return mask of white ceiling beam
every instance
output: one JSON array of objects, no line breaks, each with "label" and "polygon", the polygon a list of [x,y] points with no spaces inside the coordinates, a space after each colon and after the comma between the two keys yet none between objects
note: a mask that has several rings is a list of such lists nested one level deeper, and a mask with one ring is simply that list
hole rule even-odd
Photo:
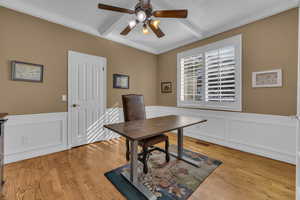
[{"label": "white ceiling beam", "polygon": [[299,7],[300,1],[300,0],[293,0]]},{"label": "white ceiling beam", "polygon": [[[203,37],[204,31],[202,30],[194,24],[187,18],[185,19],[178,19],[178,21],[186,27],[196,38],[200,38]],[[175,8],[169,3],[168,3],[165,1],[159,0],[161,1],[152,1],[152,5],[154,5],[156,9],[171,10],[175,10],[179,8]]]},{"label": "white ceiling beam", "polygon": [[197,26],[190,22],[190,20],[186,19],[179,19],[179,22],[183,24],[192,34],[198,38],[199,38],[203,37],[204,31],[199,29]]},{"label": "white ceiling beam", "polygon": [[[111,17],[111,19],[104,24],[106,25],[104,25],[98,29],[99,32],[101,36],[105,37],[111,33],[120,23],[125,15],[130,15],[128,14],[124,14],[120,13],[119,15]],[[137,2],[135,1],[129,1],[124,7],[124,8],[133,9]],[[111,12],[113,12],[112,10]]]},{"label": "white ceiling beam", "polygon": [[120,14],[120,15],[112,17],[111,16],[111,20],[108,21],[102,26],[98,30],[101,36],[105,37],[109,35],[114,30],[115,30],[125,16],[127,14]]}]

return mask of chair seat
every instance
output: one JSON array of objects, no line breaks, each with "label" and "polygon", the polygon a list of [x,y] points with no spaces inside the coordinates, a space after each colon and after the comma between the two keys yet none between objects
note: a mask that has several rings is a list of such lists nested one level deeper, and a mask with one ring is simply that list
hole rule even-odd
[{"label": "chair seat", "polygon": [[168,140],[168,136],[167,136],[163,134],[156,136],[142,140],[139,142],[139,146],[140,145],[147,148],[148,147],[150,147],[154,145],[162,142]]}]

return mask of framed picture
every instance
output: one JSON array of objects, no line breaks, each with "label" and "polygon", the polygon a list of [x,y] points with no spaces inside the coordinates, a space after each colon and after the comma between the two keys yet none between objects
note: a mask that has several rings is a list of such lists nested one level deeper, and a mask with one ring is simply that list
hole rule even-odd
[{"label": "framed picture", "polygon": [[172,93],[172,82],[161,82],[161,93]]},{"label": "framed picture", "polygon": [[282,87],[282,70],[280,69],[276,69],[278,70],[263,71],[257,72],[253,72],[252,77],[252,86],[253,88],[272,87]]},{"label": "framed picture", "polygon": [[19,81],[38,82],[43,82],[43,76],[44,66],[42,65],[29,63],[16,61],[12,61],[11,64],[11,79],[15,81]]},{"label": "framed picture", "polygon": [[113,74],[113,88],[124,89],[129,89],[129,76],[127,75],[117,74]]}]

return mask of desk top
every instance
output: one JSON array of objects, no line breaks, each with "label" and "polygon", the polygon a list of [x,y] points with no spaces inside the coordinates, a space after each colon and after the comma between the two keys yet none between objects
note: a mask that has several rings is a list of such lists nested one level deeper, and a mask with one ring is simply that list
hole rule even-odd
[{"label": "desk top", "polygon": [[1,119],[7,116],[9,114],[5,113],[0,113],[0,119]]},{"label": "desk top", "polygon": [[129,139],[134,140],[141,140],[145,139],[164,133],[175,130],[180,128],[184,128],[190,126],[208,121],[203,119],[198,118],[183,116],[170,115],[166,116],[142,120],[132,121],[121,123],[106,125],[104,127],[117,133]]}]

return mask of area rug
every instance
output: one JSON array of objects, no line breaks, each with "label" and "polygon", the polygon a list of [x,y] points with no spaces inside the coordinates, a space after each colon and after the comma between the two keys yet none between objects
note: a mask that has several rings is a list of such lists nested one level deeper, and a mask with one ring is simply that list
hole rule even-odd
[{"label": "area rug", "polygon": [[[155,194],[158,200],[186,200],[215,169],[222,164],[222,162],[194,152],[184,149],[184,155],[200,163],[198,168],[183,161],[178,160],[172,156],[169,163],[165,163],[165,154],[158,151],[153,152],[148,161],[149,167],[149,173],[144,175],[142,165],[139,161],[138,170],[138,180],[151,191]],[[144,196],[121,175],[121,172],[130,170],[129,164],[120,167],[104,174],[120,192],[129,200],[148,200]],[[174,145],[170,145],[170,151],[176,152],[177,146]]]}]

